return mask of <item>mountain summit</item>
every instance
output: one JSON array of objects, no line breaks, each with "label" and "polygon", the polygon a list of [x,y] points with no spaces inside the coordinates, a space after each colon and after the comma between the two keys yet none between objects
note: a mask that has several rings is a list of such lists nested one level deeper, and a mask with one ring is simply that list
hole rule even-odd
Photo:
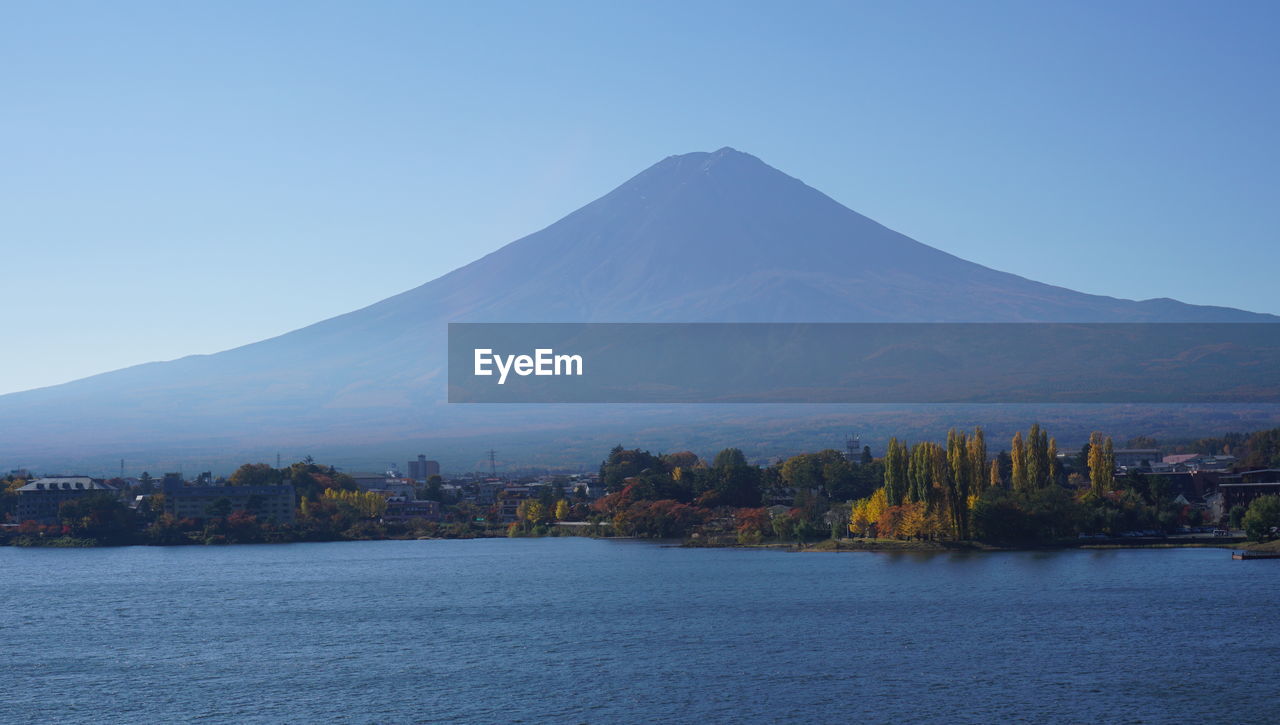
[{"label": "mountain summit", "polygon": [[928,246],[878,224],[748,154],[726,147],[712,153],[692,153],[665,158],[599,199],[556,222],[444,277],[380,304],[458,321],[1095,321],[1234,321],[1270,318],[1226,308],[1185,305],[1171,300],[1132,301],[1074,292],[983,267]]},{"label": "mountain summit", "polygon": [[1170,300],[1133,301],[1070,291],[971,263],[894,232],[746,153],[726,148],[668,157],[561,220],[442,277],[375,304],[278,337],[217,354],[137,366],[61,385],[0,397],[0,454],[23,455],[35,449],[61,452],[201,445],[227,450],[248,440],[348,441],[414,437],[480,420],[474,413],[443,406],[445,325],[450,321],[767,322],[897,321],[1192,322],[1276,321],[1276,317],[1220,307],[1193,306]]}]

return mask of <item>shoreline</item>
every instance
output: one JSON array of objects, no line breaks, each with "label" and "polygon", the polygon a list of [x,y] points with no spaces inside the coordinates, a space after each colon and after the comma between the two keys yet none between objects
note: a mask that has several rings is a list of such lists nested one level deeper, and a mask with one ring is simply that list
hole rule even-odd
[{"label": "shoreline", "polygon": [[90,540],[52,539],[41,542],[4,542],[5,548],[57,549],[118,548],[138,546],[162,548],[183,547],[269,546],[281,544],[342,543],[365,541],[434,541],[527,538],[537,539],[584,538],[603,540],[647,541],[672,548],[704,548],[758,550],[779,550],[791,553],[836,553],[859,552],[882,553],[990,553],[1032,551],[1213,548],[1231,551],[1280,552],[1280,540],[1262,543],[1239,540],[1185,540],[1151,539],[1135,541],[1116,541],[1072,540],[1049,544],[1017,544],[1005,545],[971,541],[924,541],[889,539],[828,539],[805,542],[775,542],[756,544],[740,544],[736,540],[696,539],[649,539],[631,536],[589,536],[575,535],[510,537],[505,535],[479,535],[463,537],[397,537],[348,539],[244,542],[209,544],[195,542],[162,544],[146,543],[102,543]]}]

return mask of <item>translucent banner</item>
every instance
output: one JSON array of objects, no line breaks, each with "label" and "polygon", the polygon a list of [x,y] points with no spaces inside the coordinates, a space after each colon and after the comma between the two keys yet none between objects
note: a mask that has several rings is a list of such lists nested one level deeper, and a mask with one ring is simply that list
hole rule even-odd
[{"label": "translucent banner", "polygon": [[604,323],[454,323],[449,325],[448,375],[450,403],[1280,403],[1280,324],[1258,323],[767,323],[623,324]]}]

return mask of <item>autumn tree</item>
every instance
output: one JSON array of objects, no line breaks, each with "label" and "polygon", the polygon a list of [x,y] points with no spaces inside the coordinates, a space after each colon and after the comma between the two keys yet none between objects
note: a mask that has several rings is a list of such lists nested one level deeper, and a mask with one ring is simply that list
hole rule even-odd
[{"label": "autumn tree", "polygon": [[980,426],[975,428],[973,435],[969,438],[968,447],[969,466],[972,478],[973,494],[979,495],[986,489],[990,482],[987,472],[987,449],[983,430]]},{"label": "autumn tree", "polygon": [[875,535],[871,528],[876,525],[888,507],[886,494],[884,488],[879,488],[869,497],[857,501],[851,506],[850,525],[851,532],[864,535]]},{"label": "autumn tree", "polygon": [[265,463],[243,464],[230,476],[229,483],[234,486],[255,486],[279,484],[283,478],[282,472]]},{"label": "autumn tree", "polygon": [[1029,488],[1027,454],[1022,435],[1020,431],[1015,433],[1011,443],[1010,453],[1012,461],[1011,486],[1015,491],[1022,491]]}]

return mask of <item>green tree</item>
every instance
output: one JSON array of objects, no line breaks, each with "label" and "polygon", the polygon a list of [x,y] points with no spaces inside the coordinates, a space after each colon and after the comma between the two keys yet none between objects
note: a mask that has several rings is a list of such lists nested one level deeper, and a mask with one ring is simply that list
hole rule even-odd
[{"label": "green tree", "polygon": [[1112,441],[1110,437],[1104,438],[1100,432],[1093,432],[1090,437],[1088,465],[1092,492],[1095,497],[1101,498],[1114,488],[1114,450]]},{"label": "green tree", "polygon": [[225,518],[232,512],[232,503],[228,497],[220,497],[208,505],[205,509],[204,513],[211,518]]},{"label": "green tree", "polygon": [[419,500],[430,500],[439,502],[443,501],[442,477],[437,474],[430,476],[427,480],[426,484],[418,493]]},{"label": "green tree", "polygon": [[1052,485],[1056,485],[1061,474],[1058,458],[1058,451],[1056,438],[1049,438],[1048,445],[1046,453],[1047,457],[1048,483]]},{"label": "green tree", "polygon": [[1257,497],[1249,506],[1243,518],[1243,524],[1247,537],[1253,541],[1262,541],[1274,538],[1273,530],[1280,526],[1280,496],[1270,495]]},{"label": "green tree", "polygon": [[1030,429],[1026,441],[1026,455],[1027,483],[1030,488],[1040,488],[1044,486],[1047,475],[1046,457],[1042,450],[1041,443],[1043,432],[1038,424],[1033,424]]},{"label": "green tree", "polygon": [[138,533],[137,516],[114,494],[104,492],[85,495],[62,503],[59,508],[59,518],[74,537],[93,539],[101,543],[112,544],[129,543]]},{"label": "green tree", "polygon": [[1236,503],[1230,510],[1228,516],[1228,526],[1233,529],[1239,529],[1243,527],[1243,520],[1248,508],[1244,506]]},{"label": "green tree", "polygon": [[737,448],[725,448],[716,455],[713,462],[712,467],[718,469],[746,466],[747,462],[745,456],[741,450]]},{"label": "green tree", "polygon": [[884,485],[886,496],[890,506],[895,506],[901,504],[907,491],[908,483],[908,469],[909,465],[907,451],[904,445],[899,442],[896,437],[890,439],[885,458]]}]

